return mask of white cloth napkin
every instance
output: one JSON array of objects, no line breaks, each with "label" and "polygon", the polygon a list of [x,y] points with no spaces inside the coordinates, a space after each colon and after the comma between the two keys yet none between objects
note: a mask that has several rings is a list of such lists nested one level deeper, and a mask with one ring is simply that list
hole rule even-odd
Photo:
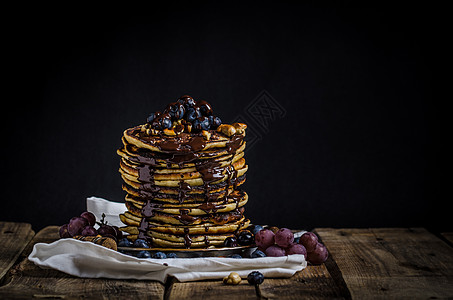
[{"label": "white cloth napkin", "polygon": [[[259,271],[267,277],[290,277],[296,272],[305,268],[307,264],[303,255],[293,255],[281,257],[270,257],[249,259],[245,258],[239,259],[218,257],[206,258],[147,259],[138,258],[123,254],[90,242],[86,242],[73,239],[61,239],[49,244],[43,243],[36,243],[28,259],[43,268],[52,268],[78,277],[89,278],[135,279],[148,280],[155,280],[164,283],[169,275],[175,277],[181,282],[211,279],[220,279],[226,276],[231,272],[236,272],[244,279],[251,271]],[[98,220],[104,212],[109,224],[122,226],[117,215],[125,211],[125,204],[112,202],[96,197],[89,197],[87,201],[87,209],[95,214]]]}]

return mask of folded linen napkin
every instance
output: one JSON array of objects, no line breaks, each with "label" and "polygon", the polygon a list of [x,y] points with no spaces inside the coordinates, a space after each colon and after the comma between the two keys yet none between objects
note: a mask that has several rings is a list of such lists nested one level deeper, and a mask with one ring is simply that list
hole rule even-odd
[{"label": "folded linen napkin", "polygon": [[[231,272],[236,272],[244,279],[251,271],[259,271],[268,277],[290,277],[296,272],[305,268],[307,264],[303,255],[293,255],[281,257],[270,257],[249,259],[247,258],[239,259],[219,257],[160,259],[145,259],[129,256],[93,243],[71,239],[61,239],[49,244],[43,243],[36,243],[28,259],[43,268],[53,268],[71,275],[86,278],[140,279],[145,280],[155,280],[164,283],[169,275],[175,277],[182,282],[209,279],[220,279],[226,276]],[[95,214],[99,220],[101,213],[106,213],[106,220],[113,225],[121,225],[118,218],[117,214],[124,212],[125,208],[124,204],[111,202],[101,198],[91,197],[87,199],[87,209]]]}]

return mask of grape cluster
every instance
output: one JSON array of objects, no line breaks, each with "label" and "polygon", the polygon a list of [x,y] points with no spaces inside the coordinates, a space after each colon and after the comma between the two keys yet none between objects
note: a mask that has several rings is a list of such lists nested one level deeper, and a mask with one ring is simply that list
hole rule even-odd
[{"label": "grape cluster", "polygon": [[213,115],[213,111],[211,106],[208,102],[201,100],[196,101],[190,96],[184,95],[175,102],[169,104],[162,112],[158,111],[150,114],[146,121],[148,126],[156,130],[161,130],[175,128],[179,126],[180,130],[187,132],[199,132],[202,130],[216,129],[223,123],[219,117]]},{"label": "grape cluster", "polygon": [[295,240],[292,231],[286,228],[281,228],[277,230],[263,229],[255,233],[255,243],[259,249],[255,251],[264,252],[266,256],[275,257],[296,254],[304,255],[307,261],[315,265],[324,263],[327,260],[328,254],[326,247],[321,243],[319,243],[318,238],[313,232],[305,232],[300,238]]},{"label": "grape cluster", "polygon": [[[71,218],[68,224],[62,225],[59,230],[59,234],[61,238],[71,238],[78,235],[87,236],[95,236],[100,235],[104,237],[108,237],[112,238],[116,241],[120,240],[124,236],[117,226],[107,225],[107,221],[104,221],[105,217],[104,213],[100,222],[96,222],[96,218],[94,214],[90,212],[83,212],[80,216]],[[95,229],[95,224],[99,225],[99,229]]]}]

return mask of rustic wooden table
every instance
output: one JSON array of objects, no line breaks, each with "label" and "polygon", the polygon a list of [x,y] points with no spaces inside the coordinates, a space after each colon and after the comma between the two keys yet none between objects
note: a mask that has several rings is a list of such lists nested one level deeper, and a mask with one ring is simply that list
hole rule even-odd
[{"label": "rustic wooden table", "polygon": [[185,283],[181,283],[174,279],[170,280],[164,285],[153,281],[95,279],[84,279],[71,276],[58,271],[41,269],[26,259],[34,244],[40,242],[52,242],[58,238],[58,226],[48,226],[36,234],[28,223],[0,222],[0,299],[57,298],[82,298],[96,299],[101,298],[202,299],[256,299],[343,298],[361,299],[376,298],[405,298],[416,299],[453,298],[453,233],[445,233],[437,237],[422,228],[392,228],[346,229],[319,228],[315,230],[329,250],[330,256],[325,264],[318,266],[310,266],[288,279],[268,278],[258,288],[248,285],[245,279],[239,286],[228,286],[217,280]]}]

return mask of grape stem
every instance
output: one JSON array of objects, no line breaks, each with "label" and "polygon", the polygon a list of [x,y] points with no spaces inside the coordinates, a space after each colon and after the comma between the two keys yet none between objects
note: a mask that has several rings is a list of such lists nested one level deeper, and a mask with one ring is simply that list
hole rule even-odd
[{"label": "grape stem", "polygon": [[101,222],[96,222],[99,226],[103,225],[107,225],[108,221],[105,221],[105,215],[106,217],[105,213],[102,213],[101,217],[102,215],[102,217],[100,221]]}]

